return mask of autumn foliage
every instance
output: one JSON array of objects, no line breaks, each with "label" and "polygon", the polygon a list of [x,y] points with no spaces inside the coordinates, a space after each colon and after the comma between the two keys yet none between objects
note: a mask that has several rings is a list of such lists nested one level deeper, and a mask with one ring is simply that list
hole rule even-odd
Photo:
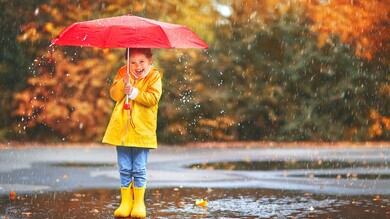
[{"label": "autumn foliage", "polygon": [[319,35],[319,46],[322,46],[327,43],[331,43],[334,37],[339,37],[344,42],[354,46],[357,55],[371,60],[375,55],[388,60],[389,56],[390,42],[389,38],[390,32],[390,26],[388,25],[390,22],[390,3],[386,0],[375,0],[371,1],[359,0],[333,0],[322,4],[317,4],[309,9],[310,16],[313,20],[314,24],[311,28],[311,30]]},{"label": "autumn foliage", "polygon": [[[318,35],[318,42],[320,47],[333,43],[335,37],[341,38],[340,40],[353,46],[357,56],[370,60],[375,57],[374,61],[382,62],[387,68],[389,67],[390,41],[390,3],[386,0],[376,0],[372,1],[356,0],[333,0],[323,4],[318,4],[311,8],[309,12],[310,16],[313,20],[314,24],[311,26],[311,30]],[[369,126],[368,135],[370,139],[382,136],[389,131],[389,117],[382,115],[374,108],[370,108],[369,113],[369,117],[372,124]],[[379,96],[390,97],[390,93],[385,91],[389,90],[388,83],[384,83],[379,86],[376,92]],[[389,78],[384,77],[387,81]]]},{"label": "autumn foliage", "polygon": [[23,127],[19,126],[16,130],[23,132],[32,127],[40,127],[45,131],[52,131],[57,137],[64,138],[71,141],[81,141],[85,139],[98,140],[104,129],[111,112],[113,104],[109,99],[105,90],[108,86],[105,74],[108,69],[95,58],[85,60],[74,63],[62,54],[58,52],[54,54],[55,65],[56,69],[52,72],[41,66],[37,69],[37,75],[30,77],[27,81],[29,88],[15,95],[15,102],[19,105],[12,114],[18,116]]},{"label": "autumn foliage", "polygon": [[[0,64],[1,100],[4,114],[0,117],[4,122],[0,129],[0,141],[9,139],[49,141],[100,141],[115,103],[109,98],[108,90],[118,68],[124,65],[123,50],[68,47],[49,48],[49,41],[66,27],[74,22],[121,15],[129,13],[154,19],[188,26],[210,45],[209,50],[154,50],[154,63],[163,74],[163,95],[159,105],[158,134],[160,142],[171,143],[182,143],[192,141],[226,141],[249,140],[298,141],[312,140],[327,141],[349,140],[390,140],[390,87],[389,66],[390,4],[385,0],[336,0],[326,1],[286,0],[212,1],[208,0],[186,1],[126,1],[122,0],[88,1],[47,1],[41,0],[24,3],[7,1],[0,3],[5,9],[0,24],[6,31],[4,36],[13,40],[15,46],[4,45],[0,50],[3,59]],[[49,61],[52,52],[52,62]]]}]

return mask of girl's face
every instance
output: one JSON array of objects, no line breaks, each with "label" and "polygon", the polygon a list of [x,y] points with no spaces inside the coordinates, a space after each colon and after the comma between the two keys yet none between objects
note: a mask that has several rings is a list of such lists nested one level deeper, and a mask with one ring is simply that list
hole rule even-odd
[{"label": "girl's face", "polygon": [[144,76],[150,69],[150,67],[152,64],[152,57],[148,58],[147,59],[146,55],[141,53],[137,51],[133,52],[132,52],[129,58],[130,64],[130,70],[135,76],[140,77]]}]

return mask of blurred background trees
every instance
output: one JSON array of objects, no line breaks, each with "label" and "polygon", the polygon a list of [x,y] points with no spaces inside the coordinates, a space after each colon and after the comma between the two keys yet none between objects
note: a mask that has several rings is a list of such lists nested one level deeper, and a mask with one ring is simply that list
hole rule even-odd
[{"label": "blurred background trees", "polygon": [[[0,23],[2,29],[0,71],[1,106],[0,140],[68,141],[72,142],[91,141],[100,142],[114,105],[108,94],[109,87],[118,68],[124,64],[123,50],[68,47],[57,47],[50,51],[49,41],[63,29],[74,22],[127,14],[131,14],[188,26],[210,45],[208,50],[155,50],[154,63],[163,74],[163,95],[160,102],[158,132],[160,142],[173,144],[197,141],[235,141],[239,140],[302,141],[345,141],[390,140],[390,84],[389,63],[390,5],[384,0],[365,1],[361,0],[347,1],[340,0],[324,1],[285,0],[247,1],[214,0],[170,1],[87,1],[79,0],[69,1],[43,0],[31,2],[2,0],[0,5],[3,10]],[[53,61],[49,63],[51,52]]]}]

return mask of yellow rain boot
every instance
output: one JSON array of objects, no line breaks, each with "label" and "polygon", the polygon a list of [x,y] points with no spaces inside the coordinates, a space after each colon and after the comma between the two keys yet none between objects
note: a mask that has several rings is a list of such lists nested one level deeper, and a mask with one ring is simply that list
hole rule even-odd
[{"label": "yellow rain boot", "polygon": [[134,218],[145,218],[146,216],[146,208],[144,202],[144,197],[146,186],[145,184],[143,187],[139,188],[134,187],[134,204],[133,209],[131,213],[131,217]]},{"label": "yellow rain boot", "polygon": [[131,213],[133,206],[133,182],[131,182],[129,186],[130,187],[122,187],[120,188],[121,194],[121,203],[118,209],[115,210],[114,215],[116,217],[129,217]]}]

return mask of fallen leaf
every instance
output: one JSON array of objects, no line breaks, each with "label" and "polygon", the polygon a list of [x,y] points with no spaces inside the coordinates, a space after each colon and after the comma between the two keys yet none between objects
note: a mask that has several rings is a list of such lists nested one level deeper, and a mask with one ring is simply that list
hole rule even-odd
[{"label": "fallen leaf", "polygon": [[13,201],[16,199],[16,192],[12,191],[11,191],[9,195],[10,200]]},{"label": "fallen leaf", "polygon": [[206,207],[208,203],[206,203],[208,202],[202,199],[196,199],[195,204],[197,206],[199,206]]}]

